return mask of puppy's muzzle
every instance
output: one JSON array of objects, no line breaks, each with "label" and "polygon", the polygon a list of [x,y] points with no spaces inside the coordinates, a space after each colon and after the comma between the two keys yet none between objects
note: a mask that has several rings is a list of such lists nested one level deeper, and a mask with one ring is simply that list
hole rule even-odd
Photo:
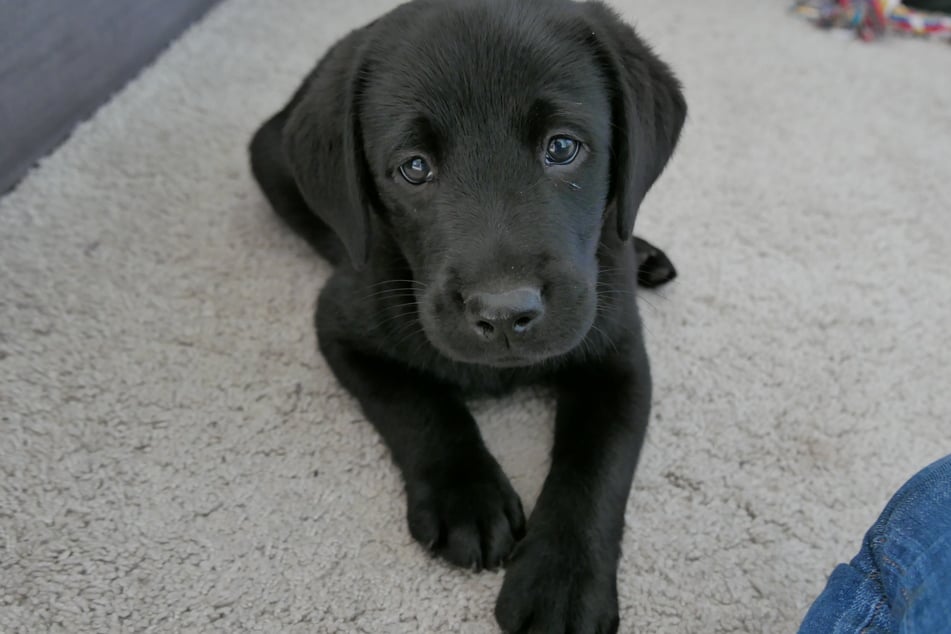
[{"label": "puppy's muzzle", "polygon": [[534,287],[521,287],[501,292],[474,292],[463,298],[465,318],[478,337],[487,342],[503,339],[507,342],[512,342],[526,336],[541,320],[544,314],[544,303],[539,289]]}]

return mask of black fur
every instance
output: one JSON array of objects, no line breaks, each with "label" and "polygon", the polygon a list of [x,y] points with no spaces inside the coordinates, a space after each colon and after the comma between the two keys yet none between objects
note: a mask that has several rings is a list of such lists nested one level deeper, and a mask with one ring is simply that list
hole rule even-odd
[{"label": "black fur", "polygon": [[[661,250],[630,236],[638,207],[674,150],[687,110],[678,81],[632,30],[602,4],[552,0],[415,0],[348,35],[327,53],[284,109],[263,125],[250,145],[253,172],[276,212],[337,268],[320,295],[316,319],[320,349],[343,386],[353,394],[389,448],[405,482],[410,532],[418,541],[453,564],[475,568],[508,568],[495,613],[503,630],[515,632],[615,632],[618,627],[616,576],[626,501],[648,421],[652,387],[635,298],[636,285],[658,286],[677,274]],[[518,496],[484,444],[464,398],[539,382],[555,387],[558,398],[552,465],[533,513],[526,523]],[[570,166],[545,161],[547,143],[556,135],[580,140],[582,149]],[[400,164],[422,156],[432,168],[432,181],[413,186],[401,175]]]}]

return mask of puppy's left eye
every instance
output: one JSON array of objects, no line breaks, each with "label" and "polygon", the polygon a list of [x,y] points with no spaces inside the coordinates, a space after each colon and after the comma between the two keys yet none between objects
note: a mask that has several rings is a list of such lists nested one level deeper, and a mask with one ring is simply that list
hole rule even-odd
[{"label": "puppy's left eye", "polygon": [[551,165],[567,165],[574,161],[578,154],[581,144],[576,140],[570,137],[564,136],[556,136],[549,139],[545,157],[546,164]]},{"label": "puppy's left eye", "polygon": [[433,172],[427,161],[423,157],[417,156],[407,161],[400,166],[400,172],[404,179],[411,184],[418,185],[431,181],[433,178]]}]

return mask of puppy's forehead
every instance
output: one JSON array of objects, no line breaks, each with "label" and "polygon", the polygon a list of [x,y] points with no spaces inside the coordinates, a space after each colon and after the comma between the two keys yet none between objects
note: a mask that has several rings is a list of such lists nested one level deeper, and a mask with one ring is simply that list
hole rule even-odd
[{"label": "puppy's forehead", "polygon": [[447,3],[404,25],[397,38],[384,37],[377,52],[372,76],[365,89],[383,125],[417,124],[421,118],[438,127],[451,127],[455,134],[536,111],[541,103],[545,112],[556,111],[568,119],[577,118],[582,126],[587,118],[598,118],[597,106],[607,103],[603,78],[591,46],[584,40],[590,32],[581,21],[548,5],[530,2],[479,2]]}]

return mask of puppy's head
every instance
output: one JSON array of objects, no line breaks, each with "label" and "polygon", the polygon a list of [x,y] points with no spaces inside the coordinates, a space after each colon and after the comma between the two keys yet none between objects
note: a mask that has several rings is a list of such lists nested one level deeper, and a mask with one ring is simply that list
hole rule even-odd
[{"label": "puppy's head", "polygon": [[638,207],[674,149],[687,110],[678,83],[667,67],[612,13],[599,3],[472,0],[449,4],[419,0],[399,8],[340,42],[318,66],[284,132],[287,154],[299,186],[309,204],[340,235],[357,267],[372,259],[375,241],[394,243],[423,289],[417,292],[420,320],[431,343],[455,360],[499,366],[528,364],[570,351],[582,341],[595,320],[599,244],[622,244],[630,237]]}]

